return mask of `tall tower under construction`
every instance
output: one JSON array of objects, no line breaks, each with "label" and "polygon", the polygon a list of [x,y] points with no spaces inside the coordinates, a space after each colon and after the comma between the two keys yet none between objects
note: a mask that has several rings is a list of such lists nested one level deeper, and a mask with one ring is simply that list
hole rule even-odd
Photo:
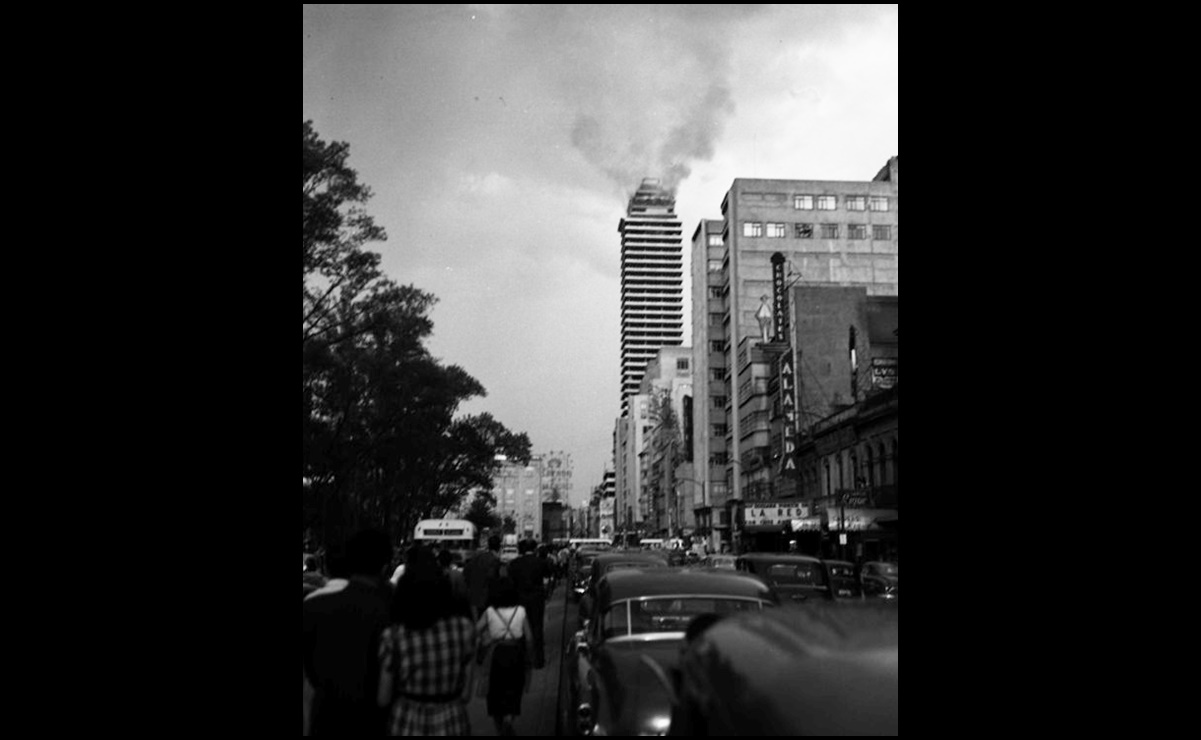
[{"label": "tall tower under construction", "polygon": [[626,217],[620,220],[618,229],[621,236],[621,411],[623,418],[629,414],[629,397],[637,393],[647,366],[662,346],[681,346],[683,335],[683,258],[681,221],[675,213],[674,195],[662,187],[658,179],[645,178],[629,202]]}]

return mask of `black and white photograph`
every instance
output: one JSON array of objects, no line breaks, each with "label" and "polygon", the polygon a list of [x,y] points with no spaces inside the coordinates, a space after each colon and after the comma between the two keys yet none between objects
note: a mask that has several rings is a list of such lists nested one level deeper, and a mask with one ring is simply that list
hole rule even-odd
[{"label": "black and white photograph", "polygon": [[303,735],[898,735],[899,731],[899,5],[309,5],[303,5],[303,693]]}]

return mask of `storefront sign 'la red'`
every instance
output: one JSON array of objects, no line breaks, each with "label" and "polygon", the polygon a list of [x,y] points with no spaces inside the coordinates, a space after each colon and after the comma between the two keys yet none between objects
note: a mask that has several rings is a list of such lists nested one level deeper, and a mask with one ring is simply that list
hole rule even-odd
[{"label": "storefront sign 'la red'", "polygon": [[744,522],[746,526],[775,525],[787,523],[794,519],[803,519],[809,516],[809,505],[793,502],[748,502],[744,509]]}]

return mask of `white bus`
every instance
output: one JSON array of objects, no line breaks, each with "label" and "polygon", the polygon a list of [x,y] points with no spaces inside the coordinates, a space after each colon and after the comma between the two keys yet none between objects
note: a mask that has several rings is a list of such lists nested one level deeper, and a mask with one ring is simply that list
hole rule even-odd
[{"label": "white bus", "polygon": [[459,519],[424,519],[416,525],[414,536],[415,542],[431,545],[437,544],[455,554],[455,560],[460,563],[468,557],[477,545],[477,528],[472,522]]},{"label": "white bus", "polygon": [[612,538],[570,538],[568,542],[569,546],[573,546],[579,549],[610,549],[612,546]]}]

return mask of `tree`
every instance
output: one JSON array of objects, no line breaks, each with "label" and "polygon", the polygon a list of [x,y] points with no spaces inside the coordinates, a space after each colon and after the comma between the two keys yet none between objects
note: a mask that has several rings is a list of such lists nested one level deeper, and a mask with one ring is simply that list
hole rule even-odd
[{"label": "tree", "polygon": [[387,238],[362,207],[371,193],[347,164],[348,144],[321,142],[309,121],[303,123],[303,465],[305,526],[322,531],[324,543],[343,538],[349,530],[367,525],[382,527],[397,539],[409,536],[418,519],[439,516],[459,507],[472,490],[490,487],[498,452],[528,463],[530,443],[527,435],[512,432],[488,414],[455,418],[460,403],[486,393],[482,385],[462,368],[437,362],[423,345],[434,327],[428,315],[436,298],[414,287],[396,285],[379,271],[379,255],[365,250],[365,244]]},{"label": "tree", "polygon": [[475,524],[478,531],[482,532],[487,529],[495,530],[500,526],[501,520],[494,508],[491,495],[484,491],[478,491],[472,501],[463,518]]},{"label": "tree", "polygon": [[359,297],[377,290],[385,291],[392,287],[379,271],[379,255],[362,249],[367,242],[386,240],[386,234],[361,207],[371,196],[370,188],[357,182],[357,173],[347,166],[350,145],[340,142],[325,143],[319,139],[309,120],[303,123],[303,343],[329,346],[347,338],[350,332],[363,328],[357,313],[367,308],[357,304]]}]

